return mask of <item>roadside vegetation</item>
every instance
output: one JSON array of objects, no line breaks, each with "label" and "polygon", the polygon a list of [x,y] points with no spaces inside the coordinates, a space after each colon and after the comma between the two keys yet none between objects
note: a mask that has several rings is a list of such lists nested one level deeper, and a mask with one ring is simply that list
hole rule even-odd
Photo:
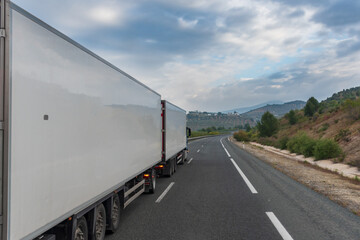
[{"label": "roadside vegetation", "polygon": [[337,162],[344,162],[351,165],[356,166],[360,169],[360,87],[344,90],[321,102],[313,97],[309,98],[304,108],[300,110],[292,110],[282,117],[277,119],[271,112],[266,112],[256,126],[245,131],[241,130],[234,133],[234,138],[238,141],[253,141],[262,144],[288,150],[293,153],[304,155],[306,157],[313,157],[317,160],[328,159],[332,159]]},{"label": "roadside vegetation", "polygon": [[239,129],[238,127],[234,128],[227,128],[227,129],[224,127],[215,127],[214,126],[210,127],[201,129],[198,131],[193,131],[191,132],[191,136],[190,138],[198,137],[203,136],[220,135],[224,134],[228,134]]}]

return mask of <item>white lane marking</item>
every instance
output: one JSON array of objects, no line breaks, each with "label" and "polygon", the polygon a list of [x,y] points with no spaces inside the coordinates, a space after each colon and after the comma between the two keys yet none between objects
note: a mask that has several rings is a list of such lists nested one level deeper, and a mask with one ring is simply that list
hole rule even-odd
[{"label": "white lane marking", "polygon": [[188,162],[189,165],[193,159],[192,157]]},{"label": "white lane marking", "polygon": [[266,212],[267,215],[273,224],[284,240],[293,240],[293,238],[291,236],[284,227],[281,223],[277,218],[273,212]]},{"label": "white lane marking", "polygon": [[161,203],[160,202],[169,191],[171,189],[175,182],[171,182],[170,184],[165,190],[158,198],[155,202],[157,203]]},{"label": "white lane marking", "polygon": [[205,145],[200,146],[203,147]]},{"label": "white lane marking", "polygon": [[225,147],[224,148],[225,152],[227,153],[228,157],[232,157],[231,156]]},{"label": "white lane marking", "polygon": [[198,149],[197,152],[200,152],[200,149]]},{"label": "white lane marking", "polygon": [[220,142],[225,151],[229,158],[230,156],[231,158],[231,156],[227,150],[224,146],[222,142],[222,139],[224,138],[220,139]]},{"label": "white lane marking", "polygon": [[231,157],[230,159],[237,170],[249,188],[250,190],[253,194],[257,194],[258,193],[254,187],[242,171],[236,163]]}]

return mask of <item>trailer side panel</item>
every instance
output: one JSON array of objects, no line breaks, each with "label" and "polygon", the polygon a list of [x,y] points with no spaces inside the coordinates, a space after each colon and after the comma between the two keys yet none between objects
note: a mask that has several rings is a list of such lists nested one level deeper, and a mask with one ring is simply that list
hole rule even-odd
[{"label": "trailer side panel", "polygon": [[34,237],[42,231],[53,226],[63,219],[80,210],[105,195],[131,178],[157,163],[161,160],[161,103],[159,95],[93,54],[17,8],[12,8],[11,12],[11,132],[10,211],[10,240]]},{"label": "trailer side panel", "polygon": [[166,143],[166,160],[172,157],[181,151],[186,148],[186,111],[174,105],[167,101],[166,100],[165,105],[166,119],[165,117],[166,135],[165,139]]}]

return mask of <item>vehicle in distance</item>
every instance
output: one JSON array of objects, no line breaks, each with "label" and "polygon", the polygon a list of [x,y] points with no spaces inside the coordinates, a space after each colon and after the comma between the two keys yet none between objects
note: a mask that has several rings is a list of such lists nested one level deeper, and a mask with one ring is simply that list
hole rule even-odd
[{"label": "vehicle in distance", "polygon": [[119,225],[120,211],[144,192],[154,192],[157,174],[171,175],[175,171],[177,162],[181,163],[186,157],[187,144],[185,111],[167,102],[162,102],[159,94],[17,6],[7,1],[1,0],[1,37],[0,41],[1,69],[0,136],[2,144],[1,211],[1,240],[35,239],[103,239],[106,231],[116,231]]}]

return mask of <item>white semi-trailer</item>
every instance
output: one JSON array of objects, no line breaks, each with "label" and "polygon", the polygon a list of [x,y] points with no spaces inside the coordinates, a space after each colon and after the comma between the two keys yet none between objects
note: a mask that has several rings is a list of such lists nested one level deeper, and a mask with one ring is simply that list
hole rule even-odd
[{"label": "white semi-trailer", "polygon": [[[104,239],[105,230],[114,231],[118,228],[121,210],[145,191],[154,192],[157,173],[161,173],[161,167],[167,167],[167,160],[185,156],[186,141],[185,130],[185,112],[168,110],[166,124],[169,128],[168,132],[163,125],[161,96],[160,95],[93,53],[12,3],[5,0],[1,0],[0,7],[0,152],[1,159],[0,233],[0,239],[5,240],[34,239]],[[167,132],[166,153],[163,153],[163,131]]]},{"label": "white semi-trailer", "polygon": [[183,164],[187,157],[187,140],[186,117],[186,111],[167,101],[162,100],[162,140],[162,161],[158,167],[157,166],[158,172],[162,175],[171,176],[176,170],[177,164]]}]

